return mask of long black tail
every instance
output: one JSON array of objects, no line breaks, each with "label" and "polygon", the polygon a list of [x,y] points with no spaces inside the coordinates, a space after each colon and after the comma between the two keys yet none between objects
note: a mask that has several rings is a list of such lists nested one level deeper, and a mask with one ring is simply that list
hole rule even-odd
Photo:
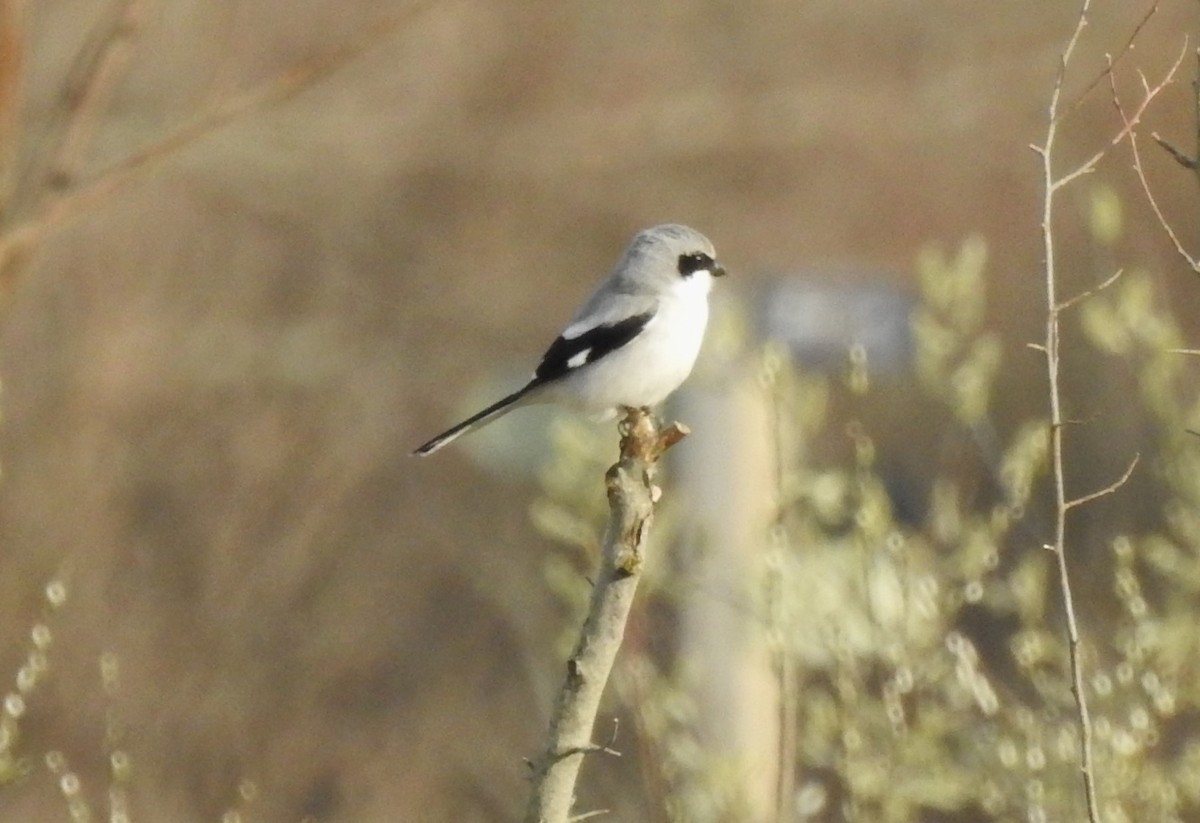
[{"label": "long black tail", "polygon": [[513,409],[539,383],[535,380],[513,393],[503,398],[422,445],[412,452],[412,456],[425,456],[430,455],[461,436],[486,425]]}]

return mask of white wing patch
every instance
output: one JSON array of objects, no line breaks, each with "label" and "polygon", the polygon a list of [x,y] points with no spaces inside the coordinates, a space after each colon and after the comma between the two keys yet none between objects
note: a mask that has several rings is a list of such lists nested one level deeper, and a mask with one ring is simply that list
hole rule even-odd
[{"label": "white wing patch", "polygon": [[567,360],[567,366],[571,369],[577,368],[588,362],[588,357],[592,351],[591,346],[575,354]]},{"label": "white wing patch", "polygon": [[566,340],[571,340],[576,338],[593,327],[593,323],[588,321],[578,321],[568,326],[561,334],[561,337]]}]

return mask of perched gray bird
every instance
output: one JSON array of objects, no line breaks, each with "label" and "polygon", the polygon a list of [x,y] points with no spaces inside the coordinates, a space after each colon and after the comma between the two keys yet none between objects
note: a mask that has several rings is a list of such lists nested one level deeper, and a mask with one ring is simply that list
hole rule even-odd
[{"label": "perched gray bird", "polygon": [[524,386],[417,448],[412,454],[425,456],[520,406],[535,403],[560,403],[601,417],[611,416],[619,407],[651,407],[661,402],[688,377],[700,348],[708,316],[708,297],[713,277],[723,276],[726,270],[716,262],[714,246],[705,236],[687,226],[667,224],[639,231],[614,268],[545,353],[531,380]]}]

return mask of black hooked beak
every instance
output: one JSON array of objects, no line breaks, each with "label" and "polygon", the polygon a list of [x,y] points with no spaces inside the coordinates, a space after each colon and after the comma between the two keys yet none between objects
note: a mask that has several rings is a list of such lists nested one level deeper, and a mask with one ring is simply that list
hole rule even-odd
[{"label": "black hooked beak", "polygon": [[711,277],[721,277],[726,275],[726,269],[718,263],[714,262],[710,270]]}]

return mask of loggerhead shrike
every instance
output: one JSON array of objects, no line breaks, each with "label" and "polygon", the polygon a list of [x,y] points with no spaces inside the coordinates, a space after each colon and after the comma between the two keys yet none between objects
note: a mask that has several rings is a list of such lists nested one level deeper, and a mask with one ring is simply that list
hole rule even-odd
[{"label": "loggerhead shrike", "polygon": [[531,379],[524,386],[417,448],[413,455],[429,455],[464,434],[491,422],[517,407],[535,403],[561,403],[601,417],[611,417],[619,407],[649,407],[660,403],[688,377],[700,348],[708,316],[708,296],[713,279],[726,273],[716,261],[714,246],[704,235],[683,225],[667,224],[639,231],[614,268],[545,353]]}]

